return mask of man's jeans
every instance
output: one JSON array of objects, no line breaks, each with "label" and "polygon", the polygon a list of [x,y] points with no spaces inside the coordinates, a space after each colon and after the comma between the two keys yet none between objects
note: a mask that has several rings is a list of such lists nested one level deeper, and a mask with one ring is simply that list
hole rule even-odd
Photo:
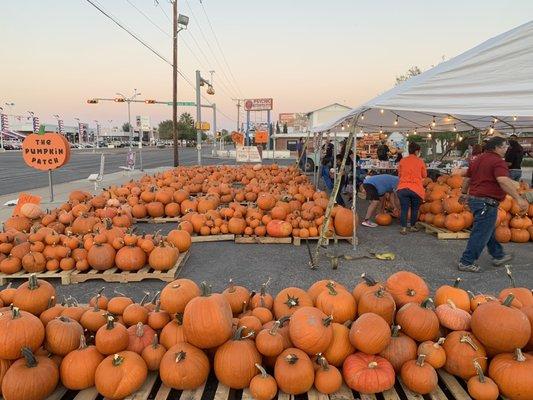
[{"label": "man's jeans", "polygon": [[474,216],[473,224],[467,246],[462,256],[461,261],[462,265],[472,265],[479,257],[486,245],[490,255],[495,259],[499,259],[503,258],[505,254],[502,245],[495,240],[495,225],[497,218],[497,207],[491,206],[480,200],[471,198],[469,201],[469,207]]}]

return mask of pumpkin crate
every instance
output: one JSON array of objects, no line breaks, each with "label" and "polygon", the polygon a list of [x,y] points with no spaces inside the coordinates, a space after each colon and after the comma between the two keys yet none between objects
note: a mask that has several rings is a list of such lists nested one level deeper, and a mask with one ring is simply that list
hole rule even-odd
[{"label": "pumpkin crate", "polygon": [[288,244],[292,243],[292,237],[284,237],[280,238],[267,236],[247,236],[237,235],[235,238],[235,243],[240,244]]},{"label": "pumpkin crate", "polygon": [[156,279],[167,282],[171,282],[176,278],[188,259],[190,254],[190,250],[184,253],[180,253],[175,266],[171,269],[167,271],[158,271],[146,266],[138,271],[122,271],[115,267],[104,271],[100,271],[92,269],[85,272],[77,271],[73,271],[70,277],[71,283],[79,283],[91,280],[101,279],[107,282],[117,282],[121,283],[138,282],[147,279]]},{"label": "pumpkin crate", "polygon": [[180,217],[157,217],[155,218],[142,218],[134,219],[133,223],[149,223],[158,224],[167,223],[180,222]]},{"label": "pumpkin crate", "polygon": [[230,241],[235,241],[235,235],[233,234],[221,234],[219,235],[195,236],[191,236],[191,240],[193,243],[206,242]]},{"label": "pumpkin crate", "polygon": [[[458,380],[444,371],[439,371],[439,385],[436,390],[428,395],[422,396],[410,391],[398,380],[393,388],[385,392],[377,394],[364,394],[353,391],[344,384],[338,392],[328,395],[320,393],[313,388],[305,394],[296,396],[278,392],[276,400],[353,400],[357,399],[366,400],[422,400],[426,399],[433,400],[472,400],[465,389],[466,384]],[[169,388],[162,383],[157,373],[151,371],[142,387],[136,392],[124,400],[178,400],[254,400],[248,389],[240,390],[234,390],[218,382],[212,373],[207,382],[199,388],[192,390],[181,391]],[[77,392],[60,386],[45,400],[96,400],[102,399],[94,387]]]},{"label": "pumpkin crate", "polygon": [[23,270],[12,274],[0,273],[0,286],[4,286],[10,281],[19,279],[28,280],[30,276],[35,274],[38,279],[48,280],[51,279],[60,279],[62,285],[67,285],[71,283],[70,277],[73,271],[65,271],[61,270],[47,271],[40,273],[29,273]]},{"label": "pumpkin crate", "polygon": [[[346,241],[351,244],[353,239],[350,235],[350,237],[346,237],[340,236],[335,235],[335,236],[329,238],[325,238],[323,242],[324,245],[329,245],[332,241],[333,243],[337,243],[340,241]],[[293,242],[294,246],[299,246],[303,244],[307,241],[318,241],[320,237],[307,237],[309,238],[294,237]]]},{"label": "pumpkin crate", "polygon": [[431,225],[424,222],[417,222],[417,226],[420,228],[424,228],[426,233],[434,234],[439,239],[447,240],[450,239],[468,239],[470,236],[470,230],[465,230],[454,232],[450,231],[444,228],[439,228]]}]

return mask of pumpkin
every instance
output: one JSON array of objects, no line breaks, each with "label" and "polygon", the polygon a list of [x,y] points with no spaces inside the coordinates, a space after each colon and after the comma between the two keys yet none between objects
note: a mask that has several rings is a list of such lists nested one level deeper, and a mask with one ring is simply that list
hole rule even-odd
[{"label": "pumpkin", "polygon": [[287,394],[294,395],[302,394],[308,392],[313,385],[315,373],[312,362],[306,353],[296,348],[288,348],[277,357],[274,368],[274,377],[278,384],[280,390]]},{"label": "pumpkin", "polygon": [[277,237],[281,238],[290,236],[292,232],[292,225],[288,222],[281,220],[274,219],[269,221],[266,226],[267,234],[272,237]]},{"label": "pumpkin", "polygon": [[527,316],[519,310],[510,306],[514,297],[511,293],[502,304],[495,301],[490,302],[481,305],[473,312],[471,320],[471,328],[473,333],[479,340],[492,354],[496,354],[506,352],[511,352],[517,348],[523,348],[529,341],[531,333],[531,326]]},{"label": "pumpkin", "polygon": [[2,390],[1,385],[5,374],[11,365],[11,361],[9,360],[1,360],[0,358],[0,395],[2,394]]},{"label": "pumpkin", "polygon": [[505,397],[513,400],[518,399],[529,399],[533,398],[533,355],[529,354],[522,354],[521,350],[517,348],[514,353],[505,353],[496,355],[492,360],[489,367],[489,375],[498,386],[501,393]]},{"label": "pumpkin", "polygon": [[2,395],[5,400],[17,400],[21,399],[28,400],[39,400],[47,398],[55,389],[59,380],[59,374],[57,365],[50,358],[43,356],[35,356],[28,347],[23,347],[22,352],[23,358],[19,359],[12,364],[5,374],[2,383]]},{"label": "pumpkin", "polygon": [[464,219],[462,215],[458,213],[451,213],[446,216],[444,226],[449,230],[453,232],[457,232],[463,230],[465,227],[465,223]]},{"label": "pumpkin", "polygon": [[375,218],[376,223],[381,226],[387,226],[391,224],[392,222],[392,216],[388,213],[378,213]]},{"label": "pumpkin", "polygon": [[420,304],[416,303],[408,303],[401,307],[396,315],[396,322],[401,325],[404,332],[412,338],[420,342],[436,338],[439,333],[439,320],[436,314],[430,307],[433,301],[429,298]]},{"label": "pumpkin", "polygon": [[369,355],[361,352],[357,352],[348,356],[344,362],[343,367],[343,377],[348,387],[360,393],[367,394],[379,393],[390,389],[394,386],[395,380],[395,375],[394,370],[389,361],[382,357],[374,355]]},{"label": "pumpkin", "polygon": [[512,242],[521,243],[527,243],[530,239],[530,235],[528,230],[526,229],[521,229],[511,228],[511,240]]},{"label": "pumpkin", "polygon": [[[234,389],[242,389],[248,387],[252,378],[258,373],[255,365],[261,363],[261,356],[257,350],[253,341],[242,335],[245,327],[239,327],[235,332],[232,338],[218,348],[215,353],[214,362],[214,369],[217,379],[222,383]],[[227,368],[229,364],[232,368]]]},{"label": "pumpkin", "polygon": [[115,258],[116,252],[114,248],[108,243],[103,243],[99,244],[95,243],[88,251],[87,260],[90,266],[96,270],[102,271],[107,270],[111,268],[115,265]]},{"label": "pumpkin", "polygon": [[95,386],[98,392],[109,399],[121,399],[130,395],[139,389],[145,381],[147,376],[147,367],[141,356],[134,352],[128,351],[122,351],[122,352],[106,357],[99,365],[96,370],[95,377]]},{"label": "pumpkin", "polygon": [[163,329],[170,321],[170,316],[168,312],[161,310],[161,305],[159,300],[157,300],[155,309],[149,312],[148,317],[147,323],[153,330],[159,331]]},{"label": "pumpkin", "polygon": [[243,308],[243,304],[248,304],[250,297],[250,293],[246,287],[240,286],[235,285],[232,279],[230,279],[228,287],[222,293],[228,302],[231,308],[233,315],[237,315],[241,312]]},{"label": "pumpkin", "polygon": [[272,312],[267,308],[263,307],[257,307],[252,309],[252,313],[251,315],[256,317],[262,323],[260,324],[264,324],[274,319]]},{"label": "pumpkin", "polygon": [[293,287],[289,287],[280,291],[275,298],[273,307],[274,315],[277,319],[287,316],[291,316],[296,310],[302,307],[313,307],[313,302],[307,292],[299,288]]},{"label": "pumpkin", "polygon": [[346,290],[346,288],[341,284],[333,280],[327,279],[323,280],[317,281],[311,285],[307,291],[308,294],[311,298],[314,304],[316,305],[316,301],[319,295],[324,291],[328,291],[328,285],[332,285],[336,289],[341,289]]},{"label": "pumpkin", "polygon": [[13,305],[25,311],[31,312],[33,314],[38,315],[47,309],[50,297],[55,296],[56,294],[55,290],[51,284],[46,281],[38,279],[34,273],[29,277],[28,281],[19,286],[16,291],[13,300]]},{"label": "pumpkin", "polygon": [[511,237],[512,237],[511,233],[511,229],[507,226],[503,225],[500,225],[496,227],[495,232],[495,239],[500,243],[507,243],[511,241]]},{"label": "pumpkin", "polygon": [[38,252],[31,252],[24,255],[21,260],[21,264],[25,271],[32,273],[45,271],[46,267],[46,260],[43,254]]},{"label": "pumpkin", "polygon": [[321,355],[319,355],[316,360],[316,362],[320,367],[316,369],[314,383],[315,387],[320,393],[327,394],[332,394],[337,392],[341,388],[342,382],[342,376],[339,370],[335,366],[329,365],[325,357]]},{"label": "pumpkin", "polygon": [[59,304],[55,304],[55,296],[52,296],[49,300],[48,308],[40,314],[39,318],[45,327],[48,323],[49,322],[55,318],[60,316],[62,312],[65,308],[63,305]]},{"label": "pumpkin", "polygon": [[183,313],[188,302],[195,297],[200,296],[200,288],[191,280],[181,278],[183,279],[178,279],[171,282],[166,285],[161,292],[160,299],[162,308],[171,314],[179,313]]},{"label": "pumpkin", "polygon": [[144,348],[141,355],[146,364],[149,371],[154,371],[159,370],[160,364],[163,357],[166,353],[166,348],[159,343],[157,333],[153,337],[152,343]]},{"label": "pumpkin", "polygon": [[106,324],[107,319],[106,317],[106,313],[100,309],[97,301],[93,308],[86,310],[81,317],[79,322],[83,328],[90,332],[97,332],[100,327]]},{"label": "pumpkin", "polygon": [[78,348],[80,344],[80,336],[83,335],[83,328],[78,322],[67,317],[62,316],[50,321],[46,326],[45,332],[46,338],[45,346],[48,351],[53,354],[64,356]]},{"label": "pumpkin", "polygon": [[252,378],[249,389],[251,395],[253,399],[260,400],[271,400],[275,398],[278,390],[277,383],[275,379],[270,375],[266,371],[261,365],[257,364],[255,366],[259,369],[260,373]]},{"label": "pumpkin", "polygon": [[73,390],[83,390],[94,386],[95,378],[95,373],[98,366],[104,359],[103,355],[99,353],[95,346],[87,346],[84,335],[80,335],[79,342],[79,348],[70,352],[62,359],[60,367],[60,373],[61,383],[67,388]]},{"label": "pumpkin", "polygon": [[201,285],[202,291],[201,296],[194,298],[186,305],[183,318],[183,326],[185,335],[189,343],[203,349],[213,348],[221,345],[227,341],[232,335],[232,319],[233,317],[231,308],[225,297],[220,294],[211,294],[211,288],[203,281]]},{"label": "pumpkin", "polygon": [[417,345],[415,341],[408,336],[401,333],[399,325],[393,325],[391,331],[391,340],[387,347],[378,354],[389,361],[397,373],[400,371],[404,363],[409,360],[415,360],[417,357]]},{"label": "pumpkin", "polygon": [[468,380],[467,385],[468,392],[471,397],[475,400],[496,400],[499,396],[499,389],[495,382],[490,378],[485,376],[481,367],[478,362],[474,359],[474,366],[477,372],[477,376],[473,376]]},{"label": "pumpkin", "polygon": [[192,242],[191,235],[186,230],[182,229],[176,229],[171,231],[170,231],[166,239],[169,243],[175,246],[181,254],[182,253],[188,251],[191,246]]},{"label": "pumpkin", "polygon": [[145,347],[149,346],[153,341],[155,335],[155,331],[147,325],[145,325],[141,322],[138,322],[135,326],[130,326],[127,330],[129,339],[128,344],[127,350],[134,352],[138,354],[141,354]]},{"label": "pumpkin", "polygon": [[102,355],[108,355],[118,353],[127,349],[129,342],[129,338],[127,330],[124,325],[115,322],[113,316],[108,316],[106,325],[99,328],[95,336],[95,342],[96,348]]},{"label": "pumpkin", "polygon": [[243,332],[243,336],[252,337],[250,338],[255,338],[256,334],[262,329],[262,323],[257,317],[250,315],[245,315],[238,320],[237,328],[242,327],[244,328]]},{"label": "pumpkin", "polygon": [[289,326],[290,339],[294,346],[310,355],[324,352],[328,347],[332,339],[333,331],[331,325],[332,321],[332,317],[326,316],[323,312],[316,308],[312,307],[301,307],[292,314]]},{"label": "pumpkin", "polygon": [[365,273],[361,273],[361,280],[354,288],[352,293],[357,303],[359,304],[359,301],[363,294],[373,289],[378,289],[381,284],[377,282],[372,278]]},{"label": "pumpkin", "polygon": [[441,304],[436,308],[435,312],[441,325],[451,330],[470,330],[471,315],[466,311],[457,307],[451,299],[448,299],[447,304]]},{"label": "pumpkin", "polygon": [[183,327],[183,314],[176,314],[175,318],[167,324],[165,326],[161,331],[160,336],[160,341],[163,346],[168,349],[180,342],[185,342],[186,340]]},{"label": "pumpkin", "polygon": [[148,309],[144,306],[144,302],[147,296],[146,294],[141,301],[141,303],[134,303],[127,306],[124,310],[122,314],[123,321],[126,326],[131,326],[135,325],[139,323],[145,324],[148,320],[148,313],[149,313]]},{"label": "pumpkin", "polygon": [[362,315],[352,324],[349,336],[351,344],[358,350],[367,354],[377,354],[384,350],[391,341],[391,335],[389,327],[386,321],[381,317],[376,314],[370,313],[366,313]]},{"label": "pumpkin", "polygon": [[352,354],[355,350],[350,341],[349,335],[350,331],[346,325],[337,323],[332,323],[333,336],[329,346],[323,354],[329,364],[340,367],[348,355]]},{"label": "pumpkin", "polygon": [[261,285],[260,292],[253,295],[251,299],[251,305],[252,309],[259,307],[264,307],[270,310],[272,310],[274,299],[271,294],[266,293],[266,287],[268,286],[269,280]]},{"label": "pumpkin", "polygon": [[117,251],[115,258],[115,264],[120,270],[125,271],[136,271],[142,269],[146,264],[146,254],[141,248],[136,245],[128,245],[124,246]]},{"label": "pumpkin", "polygon": [[445,364],[446,360],[446,353],[442,346],[446,338],[439,338],[438,342],[429,341],[425,341],[419,344],[417,353],[418,355],[423,354],[426,356],[425,361],[436,369],[442,368]]},{"label": "pumpkin", "polygon": [[188,343],[180,342],[168,349],[161,361],[159,373],[162,381],[166,386],[177,390],[192,390],[201,386],[208,378],[210,368],[208,359],[203,351]]},{"label": "pumpkin", "polygon": [[351,293],[342,288],[336,289],[334,282],[330,282],[326,285],[327,289],[318,296],[316,300],[316,307],[328,315],[332,316],[334,322],[343,323],[349,320],[355,319],[357,311],[357,305]]},{"label": "pumpkin", "polygon": [[428,363],[424,363],[425,355],[422,354],[418,356],[417,360],[408,360],[401,368],[401,377],[403,382],[408,389],[416,393],[423,394],[429,394],[437,388],[438,382],[438,377],[434,368]]},{"label": "pumpkin", "polygon": [[124,296],[117,296],[110,299],[107,306],[107,311],[112,314],[115,315],[122,315],[125,309],[131,304],[133,304],[133,300],[131,298]]},{"label": "pumpkin", "polygon": [[486,355],[486,351],[480,341],[469,332],[463,331],[454,331],[447,335],[443,347],[446,353],[446,361],[444,367],[448,373],[461,377],[466,380],[473,376],[477,373],[472,361],[477,360],[484,372],[487,366]]},{"label": "pumpkin", "polygon": [[515,298],[510,305],[520,308],[527,306],[533,306],[533,294],[530,288],[524,287],[517,287],[517,285],[512,274],[510,267],[506,264],[506,273],[509,279],[510,283],[510,287],[504,289],[499,293],[498,298],[502,303],[506,299],[509,294],[512,294]]},{"label": "pumpkin", "polygon": [[262,355],[270,357],[275,357],[279,355],[285,348],[284,344],[285,342],[283,336],[278,331],[282,322],[277,320],[270,329],[264,329],[258,332],[255,340],[256,346],[258,350]]},{"label": "pumpkin", "polygon": [[19,310],[17,307],[13,307],[11,312],[0,313],[0,359],[13,360],[20,358],[20,352],[23,347],[26,347],[35,352],[41,345],[45,336],[45,330],[39,318],[27,312]]},{"label": "pumpkin", "polygon": [[455,281],[453,286],[448,285],[444,285],[438,288],[435,293],[435,304],[437,307],[443,304],[447,304],[447,300],[452,300],[455,306],[467,312],[470,312],[470,299],[467,291],[466,291],[458,287],[462,279],[458,277]]},{"label": "pumpkin", "polygon": [[339,206],[335,207],[334,224],[335,233],[342,237],[351,237],[353,233],[354,229],[354,216],[355,218],[355,226],[357,226],[358,220],[357,214],[353,214],[352,210]]},{"label": "pumpkin", "polygon": [[165,245],[164,241],[160,241],[159,245],[155,247],[149,256],[148,262],[151,268],[157,271],[167,271],[173,268],[176,264],[179,255],[179,251],[174,247],[169,245]]},{"label": "pumpkin", "polygon": [[42,211],[39,205],[31,203],[24,203],[20,209],[20,214],[25,217],[31,219],[35,219],[39,218],[42,214]]},{"label": "pumpkin", "polygon": [[390,276],[389,277],[386,282],[386,289],[393,297],[398,308],[410,302],[422,303],[429,295],[429,289],[425,281],[420,277],[412,272],[404,271],[399,271]]},{"label": "pumpkin", "polygon": [[358,307],[358,312],[359,316],[368,313],[373,313],[382,317],[389,325],[393,324],[396,311],[396,305],[392,295],[385,290],[383,286],[379,286],[377,290],[373,288],[368,290],[359,298]]}]

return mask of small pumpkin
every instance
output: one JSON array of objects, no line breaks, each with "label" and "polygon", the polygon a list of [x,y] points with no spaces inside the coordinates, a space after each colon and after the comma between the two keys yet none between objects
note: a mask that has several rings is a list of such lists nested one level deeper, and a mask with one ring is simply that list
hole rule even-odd
[{"label": "small pumpkin", "polygon": [[343,365],[343,376],[346,383],[350,388],[360,393],[367,394],[380,393],[390,389],[394,386],[395,380],[395,375],[394,370],[389,361],[382,357],[374,355],[369,355],[361,352],[357,352],[347,357]]},{"label": "small pumpkin", "polygon": [[417,353],[418,355],[423,354],[426,356],[425,361],[436,369],[442,368],[445,364],[446,360],[446,353],[442,346],[445,340],[445,338],[440,337],[437,342],[429,341],[425,341],[419,344]]},{"label": "small pumpkin", "polygon": [[57,317],[59,318],[54,319],[47,324],[45,329],[46,341],[45,346],[50,353],[57,355],[64,356],[78,348],[80,344],[80,338],[83,334],[83,327],[76,321],[64,316]]},{"label": "small pumpkin", "polygon": [[313,307],[302,307],[294,312],[291,317],[291,321],[289,327],[290,338],[294,346],[302,350],[311,355],[324,352],[328,347],[332,339],[333,331],[331,325],[333,318],[327,316],[317,308]]},{"label": "small pumpkin", "polygon": [[431,308],[432,300],[428,298],[420,304],[416,303],[407,303],[398,310],[396,317],[396,322],[402,326],[402,331],[415,340],[420,342],[437,338],[439,334],[439,320],[436,314]]},{"label": "small pumpkin", "polygon": [[275,398],[278,390],[277,383],[275,379],[270,375],[266,371],[261,365],[257,364],[256,363],[256,367],[260,370],[260,374],[254,376],[250,382],[250,388],[249,386],[250,393],[254,399],[259,400],[271,400]]},{"label": "small pumpkin", "polygon": [[103,360],[104,356],[98,352],[95,346],[87,346],[84,335],[80,335],[79,344],[79,348],[70,352],[62,359],[60,367],[60,376],[62,384],[67,388],[73,390],[83,390],[88,388],[94,386],[96,369]]},{"label": "small pumpkin", "polygon": [[417,275],[408,271],[399,271],[389,276],[386,282],[386,289],[393,297],[398,308],[410,302],[422,303],[429,295],[429,289],[425,281]]},{"label": "small pumpkin", "polygon": [[470,299],[468,293],[464,290],[459,287],[462,280],[461,278],[457,278],[455,281],[453,286],[448,285],[444,285],[438,288],[435,293],[435,304],[437,307],[443,304],[447,304],[447,301],[450,300],[459,308],[467,312],[470,312]]},{"label": "small pumpkin", "polygon": [[166,353],[166,348],[159,343],[157,333],[153,337],[152,343],[144,348],[141,355],[146,364],[149,371],[154,371],[159,370],[160,364],[162,359]]},{"label": "small pumpkin", "polygon": [[316,369],[314,383],[315,387],[319,392],[327,395],[335,393],[341,388],[343,380],[342,379],[342,375],[338,369],[334,365],[329,365],[325,357],[319,354],[315,362],[320,366]]},{"label": "small pumpkin", "polygon": [[333,282],[329,282],[325,285],[327,289],[319,294],[316,300],[316,307],[328,315],[332,316],[334,322],[343,323],[349,320],[353,320],[356,316],[357,310],[357,304],[351,293],[341,288],[337,288]]},{"label": "small pumpkin", "polygon": [[418,356],[417,360],[408,360],[401,368],[401,378],[407,388],[416,393],[423,394],[428,394],[435,390],[438,384],[438,377],[434,368],[428,363],[424,363],[425,355],[422,354]]},{"label": "small pumpkin", "polygon": [[415,341],[408,336],[401,333],[400,331],[401,327],[398,325],[393,325],[391,329],[391,340],[387,347],[378,354],[389,361],[397,374],[401,370],[403,365],[410,360],[415,360],[417,357],[417,345]]},{"label": "small pumpkin", "polygon": [[357,306],[359,316],[363,314],[371,312],[380,316],[390,325],[393,324],[396,311],[396,305],[392,295],[385,290],[383,286],[379,286],[377,289],[373,288],[366,291],[360,298]]},{"label": "small pumpkin", "polygon": [[302,307],[313,307],[313,301],[306,291],[295,287],[289,287],[280,291],[275,298],[273,307],[274,315],[277,319],[287,316],[291,316],[296,310]]},{"label": "small pumpkin", "polygon": [[95,336],[95,342],[96,348],[102,355],[109,355],[121,352],[127,348],[129,343],[129,338],[127,330],[124,325],[115,322],[113,316],[108,316],[106,325],[99,328]]},{"label": "small pumpkin", "polygon": [[296,348],[288,348],[277,357],[274,368],[274,377],[278,384],[280,390],[287,394],[294,395],[302,394],[309,391],[313,385],[315,373],[312,362],[306,353]]},{"label": "small pumpkin", "polygon": [[161,305],[164,310],[171,314],[179,313],[183,313],[188,302],[195,297],[200,296],[200,290],[196,283],[188,279],[181,278],[183,279],[178,279],[171,282],[166,285],[161,292],[160,297]]},{"label": "small pumpkin", "polygon": [[467,383],[467,387],[469,395],[475,400],[496,400],[499,396],[499,389],[495,382],[490,378],[485,376],[481,367],[478,362],[475,360],[473,360],[474,366],[477,372],[477,375],[470,378]]},{"label": "small pumpkin", "polygon": [[180,342],[168,349],[161,361],[160,366],[160,378],[165,385],[176,390],[193,390],[201,386],[208,378],[210,367],[209,360],[203,351],[188,343]]},{"label": "small pumpkin", "polygon": [[471,315],[466,311],[457,307],[451,299],[447,299],[447,304],[442,304],[437,307],[435,311],[441,325],[451,330],[470,330]]}]

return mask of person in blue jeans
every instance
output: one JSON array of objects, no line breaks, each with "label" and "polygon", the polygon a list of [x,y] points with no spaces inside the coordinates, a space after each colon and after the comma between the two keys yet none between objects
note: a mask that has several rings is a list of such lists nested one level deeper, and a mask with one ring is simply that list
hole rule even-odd
[{"label": "person in blue jeans", "polygon": [[468,194],[468,203],[474,218],[472,229],[466,248],[458,264],[458,270],[468,272],[481,272],[480,267],[475,264],[486,246],[491,257],[493,265],[497,267],[504,265],[512,260],[512,255],[505,253],[503,247],[496,241],[495,232],[498,208],[499,204],[508,194],[516,200],[521,211],[525,212],[529,206],[526,199],[520,196],[517,190],[517,183],[510,178],[508,167],[503,158],[507,150],[507,141],[500,137],[493,137],[487,141],[484,153],[480,155],[470,164],[463,182],[462,195]]},{"label": "person in blue jeans", "polygon": [[407,232],[407,222],[409,210],[411,211],[409,222],[410,230],[414,232],[418,230],[416,226],[419,211],[422,200],[418,194],[413,191],[409,189],[401,189],[396,192],[400,203],[400,224],[402,228],[401,234]]},{"label": "person in blue jeans", "polygon": [[387,193],[393,193],[397,186],[399,181],[398,177],[393,175],[385,174],[377,175],[373,174],[368,176],[363,180],[363,185],[366,195],[366,199],[370,201],[365,217],[362,223],[363,226],[370,227],[377,227],[377,224],[370,219],[374,216],[383,197]]}]

